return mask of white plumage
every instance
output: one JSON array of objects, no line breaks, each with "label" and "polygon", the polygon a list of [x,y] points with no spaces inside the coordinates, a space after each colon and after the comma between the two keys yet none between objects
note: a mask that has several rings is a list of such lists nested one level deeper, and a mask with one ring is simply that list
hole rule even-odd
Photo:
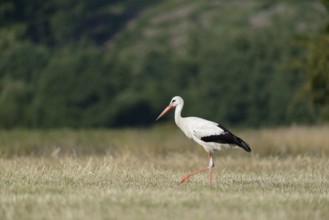
[{"label": "white plumage", "polygon": [[203,147],[208,153],[209,161],[209,166],[184,176],[180,183],[185,182],[191,176],[197,173],[202,172],[206,170],[210,170],[210,186],[212,183],[212,171],[214,164],[212,157],[212,153],[221,149],[231,147],[240,147],[249,152],[251,151],[249,145],[240,138],[231,133],[231,132],[222,126],[217,123],[204,119],[196,117],[182,117],[181,114],[184,104],[183,100],[180,96],[176,96],[172,98],[169,104],[159,116],[157,120],[167,113],[173,108],[176,108],[175,113],[175,122],[188,138],[192,139]]}]

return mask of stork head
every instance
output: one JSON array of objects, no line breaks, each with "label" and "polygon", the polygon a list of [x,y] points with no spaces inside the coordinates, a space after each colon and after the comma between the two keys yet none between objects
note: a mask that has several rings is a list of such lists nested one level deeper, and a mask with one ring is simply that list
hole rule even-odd
[{"label": "stork head", "polygon": [[156,120],[160,119],[160,118],[172,109],[179,105],[183,105],[184,103],[183,99],[179,96],[176,96],[172,98],[169,104],[158,117]]},{"label": "stork head", "polygon": [[170,105],[172,105],[173,107],[177,107],[176,106],[184,103],[183,99],[179,96],[176,96],[172,98],[169,104]]}]

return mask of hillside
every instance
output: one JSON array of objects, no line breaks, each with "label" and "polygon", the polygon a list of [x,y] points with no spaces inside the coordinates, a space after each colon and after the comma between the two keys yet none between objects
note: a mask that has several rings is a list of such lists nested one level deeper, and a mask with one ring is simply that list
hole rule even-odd
[{"label": "hillside", "polygon": [[130,53],[134,54],[135,58],[141,58],[140,54],[144,54],[152,50],[164,50],[171,51],[180,56],[186,56],[189,52],[191,45],[192,38],[201,38],[199,39],[201,45],[212,43],[217,46],[219,46],[228,41],[229,38],[241,35],[257,33],[263,35],[269,32],[275,37],[284,38],[286,34],[291,38],[301,35],[316,34],[324,25],[328,18],[325,9],[319,1],[293,1],[289,0],[283,1],[255,1],[251,0],[245,1],[236,0],[230,1],[184,1],[165,1],[145,10],[138,18],[130,22],[124,32],[120,34],[117,40],[111,41],[109,45],[114,45],[119,43],[120,50],[126,49],[128,54]]},{"label": "hillside", "polygon": [[[132,80],[138,91],[142,90],[141,96],[148,96],[163,91],[166,97],[154,97],[151,102],[156,103],[153,108],[161,105],[174,95],[178,94],[182,95],[188,99],[190,114],[198,114],[227,123],[251,125],[269,124],[284,124],[296,121],[303,122],[314,120],[312,110],[308,109],[309,102],[306,94],[300,94],[306,77],[295,66],[299,58],[305,54],[304,39],[314,36],[323,28],[328,19],[324,8],[319,1],[216,1],[165,1],[145,10],[137,19],[129,23],[124,32],[120,33],[116,39],[109,44],[115,57],[130,64],[133,73]],[[140,80],[152,82],[153,87],[146,85],[142,86]],[[136,96],[136,91],[131,92],[130,87],[125,96]],[[200,100],[207,100],[207,110],[202,102],[199,106]]]},{"label": "hillside", "polygon": [[179,95],[184,97],[187,107],[183,114],[192,114],[210,118],[226,124],[241,126],[263,126],[284,125],[294,123],[309,123],[317,121],[317,112],[311,108],[309,95],[302,91],[308,79],[300,65],[307,53],[304,41],[320,32],[326,24],[328,17],[324,8],[319,0],[309,1],[258,1],[254,0],[210,1],[127,1],[77,1],[69,2],[52,0],[45,3],[34,0],[21,4],[7,0],[0,11],[0,106],[0,128],[24,127],[45,128],[56,127],[113,127],[151,125],[155,117],[172,96]]}]

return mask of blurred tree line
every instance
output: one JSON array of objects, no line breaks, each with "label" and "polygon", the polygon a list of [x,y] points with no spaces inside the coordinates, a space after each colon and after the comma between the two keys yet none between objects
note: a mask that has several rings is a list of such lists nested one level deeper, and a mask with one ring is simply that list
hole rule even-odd
[{"label": "blurred tree line", "polygon": [[[318,114],[310,104],[311,100],[322,106],[328,106],[328,50],[320,51],[324,46],[329,49],[328,32],[320,37],[320,41],[313,42],[309,54],[303,45],[298,44],[292,35],[290,26],[280,24],[251,31],[242,25],[241,31],[213,32],[203,28],[197,14],[191,13],[188,19],[193,23],[194,29],[186,34],[186,41],[183,54],[179,54],[175,45],[170,48],[170,37],[163,35],[145,45],[138,39],[145,34],[144,26],[155,21],[144,16],[137,22],[140,15],[146,10],[162,3],[160,0],[128,0],[124,1],[112,0],[88,0],[82,1],[50,0],[46,1],[34,0],[3,0],[0,4],[0,127],[5,128],[21,127],[36,128],[67,127],[110,127],[150,125],[173,95],[182,95],[186,101],[185,115],[193,114],[238,126],[267,126],[314,122]],[[276,0],[269,3],[258,3],[262,11],[275,6]],[[290,63],[299,59],[306,59],[305,65],[300,65],[297,69]],[[313,96],[301,90],[307,82]],[[156,10],[152,15],[162,13]],[[300,1],[293,2],[290,4],[300,4]],[[207,10],[204,6],[199,10]],[[163,8],[169,7],[164,3]]]},{"label": "blurred tree line", "polygon": [[[329,120],[329,22],[320,35],[308,42],[309,48],[309,52],[306,59],[304,64],[302,66],[309,77],[309,79],[307,82],[307,89],[311,92],[312,96],[312,100],[315,106],[323,119],[327,121]],[[329,13],[329,0],[322,0],[323,3]]]}]

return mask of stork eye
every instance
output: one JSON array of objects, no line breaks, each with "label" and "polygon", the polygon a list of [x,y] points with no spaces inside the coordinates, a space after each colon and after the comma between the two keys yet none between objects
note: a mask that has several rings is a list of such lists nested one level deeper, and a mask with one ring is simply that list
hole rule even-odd
[{"label": "stork eye", "polygon": [[172,104],[173,103],[177,100],[172,100]]}]

